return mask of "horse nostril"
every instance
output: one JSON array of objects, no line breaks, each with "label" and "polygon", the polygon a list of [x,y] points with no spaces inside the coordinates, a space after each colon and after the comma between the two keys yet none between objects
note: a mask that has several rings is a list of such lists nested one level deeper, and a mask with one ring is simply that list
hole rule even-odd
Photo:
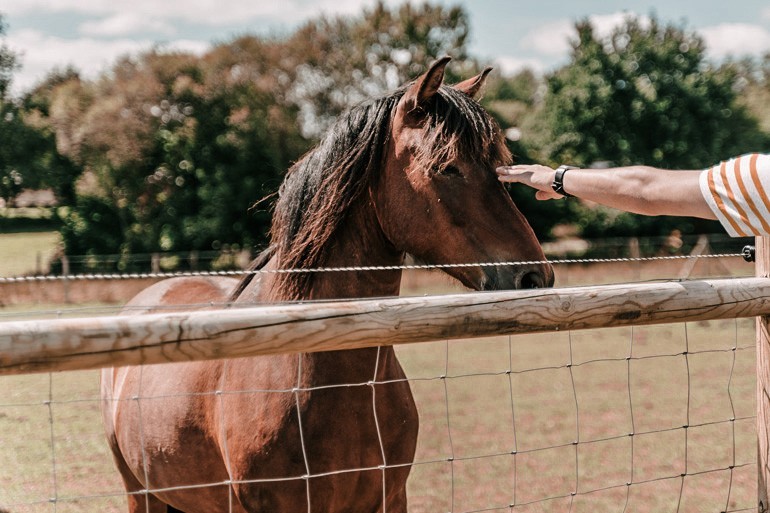
[{"label": "horse nostril", "polygon": [[539,273],[535,272],[527,272],[520,277],[518,288],[523,289],[527,289],[544,288],[544,280],[543,276]]}]

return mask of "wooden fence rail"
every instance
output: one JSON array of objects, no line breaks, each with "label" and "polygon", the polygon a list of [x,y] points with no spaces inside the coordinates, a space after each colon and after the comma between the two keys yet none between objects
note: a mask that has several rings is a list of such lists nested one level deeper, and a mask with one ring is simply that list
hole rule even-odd
[{"label": "wooden fence rail", "polygon": [[770,278],[750,278],[601,286],[460,294],[455,295],[306,303],[145,315],[52,320],[0,322],[0,374],[72,370],[114,366],[250,356],[275,353],[323,351],[495,335],[690,321],[770,315]]}]

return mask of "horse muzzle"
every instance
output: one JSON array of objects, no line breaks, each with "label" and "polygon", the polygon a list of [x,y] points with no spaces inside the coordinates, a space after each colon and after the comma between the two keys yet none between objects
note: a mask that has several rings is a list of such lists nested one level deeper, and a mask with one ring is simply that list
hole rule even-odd
[{"label": "horse muzzle", "polygon": [[489,291],[494,290],[549,288],[553,286],[555,278],[552,266],[549,264],[538,264],[540,265],[522,266],[509,266],[489,268],[483,274],[479,290]]}]

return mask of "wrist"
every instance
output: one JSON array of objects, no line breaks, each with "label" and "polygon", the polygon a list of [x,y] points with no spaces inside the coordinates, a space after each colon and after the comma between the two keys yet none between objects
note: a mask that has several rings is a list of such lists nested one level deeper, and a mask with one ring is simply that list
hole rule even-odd
[{"label": "wrist", "polygon": [[564,197],[573,197],[573,195],[566,191],[564,187],[564,177],[567,172],[571,170],[575,170],[580,169],[574,166],[565,165],[561,165],[554,171],[553,180],[551,186],[552,190],[558,194]]}]

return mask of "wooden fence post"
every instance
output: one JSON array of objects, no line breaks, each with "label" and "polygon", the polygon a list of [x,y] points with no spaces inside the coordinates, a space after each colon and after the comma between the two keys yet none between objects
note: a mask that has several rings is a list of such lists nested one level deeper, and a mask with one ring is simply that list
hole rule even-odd
[{"label": "wooden fence post", "polygon": [[[768,485],[770,481],[770,382],[770,316],[759,316],[757,320],[757,428],[758,496],[758,512],[763,513],[770,511],[770,489]],[[770,237],[757,237],[755,245],[756,249],[756,276],[761,277],[770,277]]]},{"label": "wooden fence post", "polygon": [[61,272],[63,277],[62,281],[62,285],[64,294],[64,301],[67,305],[70,303],[69,292],[69,283],[68,278],[71,273],[69,261],[67,254],[61,256],[62,270]]}]

